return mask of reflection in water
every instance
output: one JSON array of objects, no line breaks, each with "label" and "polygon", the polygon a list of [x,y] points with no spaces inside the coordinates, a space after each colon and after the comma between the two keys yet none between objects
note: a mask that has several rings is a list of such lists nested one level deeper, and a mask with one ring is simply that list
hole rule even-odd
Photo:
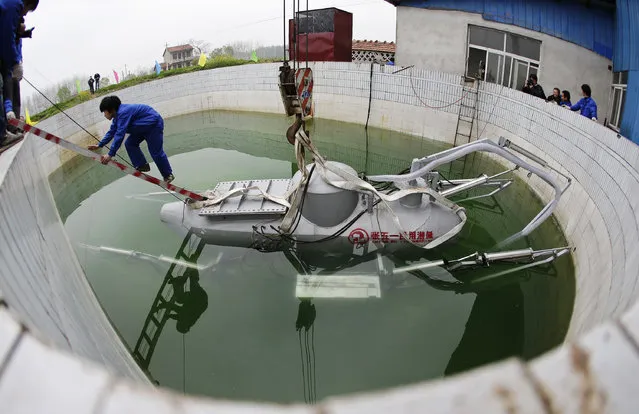
[{"label": "reflection in water", "polygon": [[[138,338],[133,354],[143,370],[147,371],[164,327],[170,318],[176,321],[176,330],[183,334],[187,333],[208,307],[208,296],[204,290],[199,284],[199,274],[197,262],[206,244],[196,236],[189,232],[183,241],[161,284],[152,306],[146,318],[144,326]],[[187,282],[189,283],[189,291],[184,290]],[[197,247],[193,250],[192,245],[197,242]]]},{"label": "reflection in water", "polygon": [[[316,309],[309,299],[302,299],[298,308],[298,314],[296,322],[296,329],[298,333],[302,370],[304,398],[307,403],[315,403],[317,400],[316,383],[315,366],[316,360],[315,355],[314,324],[316,316]],[[309,342],[309,329],[311,333]],[[302,334],[304,338],[302,341]]]},{"label": "reflection in water", "polygon": [[[165,307],[170,310],[169,318],[177,320],[176,327],[177,331],[181,333],[187,333],[190,329],[204,312],[208,305],[208,296],[203,288],[199,285],[199,273],[197,269],[187,269],[183,276],[174,278],[168,282],[173,285],[175,297],[175,304],[167,303],[160,306]],[[190,287],[188,293],[184,288],[188,280]]]},{"label": "reflection in water", "polygon": [[[380,283],[386,293],[395,289],[416,288],[425,284],[442,291],[451,291],[463,295],[472,294],[476,297],[461,340],[452,354],[443,375],[450,375],[523,353],[525,321],[524,317],[523,294],[519,283],[524,276],[511,274],[495,280],[488,277],[479,268],[469,277],[468,272],[455,276],[443,269],[438,268],[425,273],[416,269],[408,274],[379,273]],[[203,241],[190,232],[182,243],[175,257],[175,262],[167,272],[148,316],[134,353],[143,368],[147,370],[163,328],[168,320],[176,320],[176,330],[182,334],[188,333],[208,307],[208,295],[201,285],[197,261],[205,245]],[[300,298],[295,326],[299,344],[304,401],[311,404],[317,402],[317,388],[315,334],[315,325],[317,309],[311,298]],[[357,265],[375,262],[378,252],[372,252],[362,256],[347,256],[322,258],[323,254],[316,251],[314,256],[300,254],[295,248],[289,246],[283,251],[291,266],[303,274],[332,275]],[[385,252],[383,257],[396,267],[404,266],[416,259],[415,252],[400,251],[395,253]],[[179,265],[180,260],[192,266]],[[312,259],[313,263],[306,263],[305,258]]]},{"label": "reflection in water", "polygon": [[523,353],[524,327],[524,318],[523,295],[518,283],[491,290],[482,291],[478,293],[465,328],[463,336],[459,344],[453,353],[444,374],[449,375],[461,372]]}]

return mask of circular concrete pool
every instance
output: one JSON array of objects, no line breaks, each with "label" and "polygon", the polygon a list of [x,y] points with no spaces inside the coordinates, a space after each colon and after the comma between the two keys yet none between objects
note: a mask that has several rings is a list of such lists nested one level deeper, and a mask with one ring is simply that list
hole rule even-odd
[{"label": "circular concrete pool", "polygon": [[[175,259],[181,250],[193,255],[198,249],[198,239],[184,240],[159,221],[160,207],[173,199],[145,183],[89,161],[73,159],[49,177],[67,231],[84,270],[105,311],[129,347],[144,356],[142,363],[158,383],[184,392],[226,399],[286,402],[320,400],[328,396],[386,388],[454,374],[512,356],[530,359],[562,343],[571,318],[575,293],[574,269],[570,256],[563,256],[547,267],[529,269],[487,282],[471,284],[475,280],[507,267],[501,266],[453,275],[470,286],[462,290],[412,277],[382,291],[381,297],[364,299],[316,299],[310,304],[295,298],[296,270],[287,255],[245,249],[205,245],[197,252],[197,283],[191,283],[189,305],[181,324],[172,319],[159,327],[161,334],[151,348],[139,349],[140,337],[149,333],[148,316],[172,266],[164,258]],[[283,116],[213,111],[166,119],[166,147],[175,171],[177,184],[196,190],[210,189],[219,181],[261,178],[290,178],[297,169],[292,148],[281,135],[288,125]],[[327,158],[342,162],[368,174],[396,173],[409,166],[412,159],[446,149],[445,144],[385,130],[369,129],[368,137],[362,126],[317,119],[311,129],[314,142]],[[494,197],[466,204],[469,219],[459,238],[426,253],[410,248],[397,255],[406,264],[422,259],[453,258],[488,249],[523,227],[544,205],[519,178],[511,187]],[[502,172],[505,168],[479,153],[440,170],[450,179]],[[568,245],[557,223],[550,219],[527,238],[510,247],[542,249]],[[312,268],[335,274],[346,273],[338,259],[323,257],[313,259],[302,256]],[[362,262],[348,270],[374,273],[375,262]],[[295,329],[311,312],[310,329]]]}]

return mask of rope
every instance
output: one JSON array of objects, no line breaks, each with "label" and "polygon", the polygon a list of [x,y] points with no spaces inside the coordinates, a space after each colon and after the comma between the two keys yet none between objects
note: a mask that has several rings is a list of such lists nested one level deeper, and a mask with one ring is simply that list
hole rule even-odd
[{"label": "rope", "polygon": [[[101,140],[94,135],[77,122],[55,103],[51,100],[42,92],[36,87],[27,79],[23,77],[23,81],[24,80],[35,90],[39,93],[50,103],[57,109],[85,132],[99,143]],[[122,161],[132,167],[134,166],[125,159],[116,153],[116,157],[120,158]],[[111,148],[105,145],[106,148],[110,150]]]},{"label": "rope", "polygon": [[450,107],[455,105],[459,103],[465,99],[471,91],[468,91],[459,99],[451,103],[443,105],[444,106],[431,106],[425,103],[418,94],[413,83],[412,72],[412,70],[409,75],[409,78],[412,89],[415,95],[422,105],[431,109],[442,109]]},{"label": "rope", "polygon": [[298,332],[298,337],[300,350],[300,354],[302,367],[302,372],[303,384],[304,396],[305,402],[308,402],[306,387],[306,376],[304,366],[305,366],[304,361],[303,349],[302,344],[301,335],[301,328]]},{"label": "rope", "polygon": [[186,394],[186,361],[185,342],[185,335],[183,332],[182,336],[183,354],[183,393]]}]

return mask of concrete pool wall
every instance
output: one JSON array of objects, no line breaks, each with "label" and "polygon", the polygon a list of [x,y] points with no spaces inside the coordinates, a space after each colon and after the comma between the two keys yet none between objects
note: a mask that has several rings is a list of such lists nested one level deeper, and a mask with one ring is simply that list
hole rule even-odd
[{"label": "concrete pool wall", "polygon": [[[79,411],[121,412],[127,410],[165,412],[261,412],[418,412],[632,412],[639,404],[639,345],[639,255],[633,252],[639,241],[639,147],[614,132],[579,115],[513,90],[483,83],[479,86],[478,115],[473,135],[496,140],[502,136],[540,156],[574,180],[555,213],[568,241],[577,249],[573,255],[577,279],[576,298],[566,344],[528,363],[512,359],[451,378],[365,395],[331,399],[315,407],[236,404],[186,397],[151,387],[122,344],[95,299],[70,246],[51,195],[47,177],[71,157],[68,153],[33,136],[0,157],[0,238],[3,265],[0,272],[0,403],[10,412]],[[373,66],[371,87],[371,64],[313,63],[315,86],[315,117],[376,126],[453,144],[460,103],[471,104],[471,96],[463,93],[460,76],[416,69]],[[166,118],[215,108],[284,114],[277,83],[278,64],[259,64],[196,72],[155,81],[117,92],[124,102],[150,103]],[[66,111],[69,115],[95,135],[101,136],[109,126],[93,100]],[[42,130],[86,144],[86,134],[62,114],[39,123]],[[545,184],[533,178],[527,182],[545,202],[553,196]]]}]

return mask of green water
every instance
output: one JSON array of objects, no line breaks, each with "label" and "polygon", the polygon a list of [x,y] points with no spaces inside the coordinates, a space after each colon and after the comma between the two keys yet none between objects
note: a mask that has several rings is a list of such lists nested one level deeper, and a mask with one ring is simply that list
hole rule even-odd
[{"label": "green water", "polygon": [[[319,400],[328,396],[393,387],[445,376],[511,356],[532,358],[561,343],[567,330],[575,294],[574,269],[570,256],[562,257],[549,266],[531,269],[454,292],[446,286],[410,276],[401,287],[386,287],[379,299],[315,299],[315,319],[310,330],[296,331],[296,320],[311,311],[295,297],[296,270],[284,254],[206,245],[196,262],[205,267],[222,254],[223,265],[199,271],[199,285],[191,285],[190,323],[196,322],[185,335],[177,331],[175,320],[168,320],[154,349],[148,371],[161,385],[190,393],[222,398],[283,402]],[[74,159],[49,177],[55,198],[78,257],[105,311],[129,347],[133,350],[170,265],[106,251],[97,251],[85,246],[103,246],[174,258],[184,240],[158,220],[162,203],[174,200],[169,195],[145,195],[159,188],[91,161]],[[218,181],[260,178],[288,178],[297,170],[292,148],[282,135],[289,123],[284,116],[226,112],[205,112],[166,120],[165,147],[177,177],[175,183],[197,191],[212,188]],[[319,120],[311,127],[313,140],[328,159],[341,161],[369,174],[396,173],[409,166],[411,159],[445,149],[443,144],[382,130],[369,130],[368,141],[362,126]],[[427,253],[410,248],[395,258],[404,264],[421,259],[452,258],[487,249],[525,226],[543,205],[519,180],[496,198],[465,205],[469,221],[457,240]],[[536,250],[567,245],[556,223],[550,219],[526,239],[509,247],[513,249],[531,246]],[[476,155],[441,170],[453,177],[495,173],[504,170],[484,156]],[[455,275],[467,282],[507,267],[499,266]],[[347,272],[372,272],[376,265],[365,261]],[[319,261],[312,263],[320,270],[337,264]],[[193,253],[198,241],[185,247]],[[151,174],[158,175],[154,165]]]}]

